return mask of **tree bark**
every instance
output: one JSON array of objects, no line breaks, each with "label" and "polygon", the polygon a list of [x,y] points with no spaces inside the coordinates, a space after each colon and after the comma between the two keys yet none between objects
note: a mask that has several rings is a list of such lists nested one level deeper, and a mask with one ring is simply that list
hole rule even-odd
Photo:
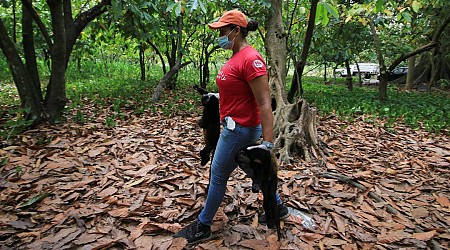
[{"label": "tree bark", "polygon": [[66,53],[65,60],[66,58],[65,67],[67,68],[70,57],[77,39],[86,26],[93,20],[108,10],[106,7],[111,5],[112,0],[101,0],[93,7],[88,10],[77,15],[73,21],[72,17],[71,0],[64,0],[64,24],[66,28]]},{"label": "tree bark", "polygon": [[53,49],[51,52],[52,63],[51,68],[51,74],[49,83],[47,89],[45,101],[45,105],[49,120],[57,122],[61,121],[61,113],[67,101],[65,89],[66,52],[66,35],[64,22],[63,5],[62,0],[47,0],[51,15],[54,42]]},{"label": "tree bark", "polygon": [[387,82],[390,71],[386,70],[386,67],[381,49],[381,47],[375,25],[372,19],[369,18],[369,24],[373,38],[374,48],[375,46],[376,53],[380,67],[380,74],[379,95],[379,100],[384,103],[387,99]]},{"label": "tree bark", "polygon": [[[41,87],[37,65],[35,49],[34,38],[34,34],[32,20],[33,20],[29,12],[26,7],[22,4],[22,40],[24,52],[25,64],[31,79],[32,79],[32,84],[35,88],[39,96],[39,102],[43,102]],[[30,1],[26,0],[24,1]]]},{"label": "tree bark", "polygon": [[[23,45],[23,55],[21,56],[15,48],[14,43],[10,40],[3,22],[0,18],[0,45],[11,68],[12,75],[20,96],[22,105],[25,109],[27,114],[27,119],[33,120],[34,124],[47,120],[51,122],[59,121],[61,119],[62,111],[67,101],[65,90],[65,72],[69,59],[71,53],[76,40],[88,23],[107,10],[104,6],[111,5],[111,0],[100,0],[97,5],[85,12],[80,13],[73,22],[72,17],[71,0],[47,0],[51,15],[52,30],[51,37],[44,24],[37,13],[34,9],[31,0],[22,0],[22,23]],[[51,62],[50,68],[51,74],[44,99],[41,89],[36,60],[36,54],[34,44],[32,19],[34,20],[46,42],[48,47],[43,49],[46,56],[46,61]],[[26,64],[23,64],[21,57],[25,59]]]},{"label": "tree bark", "polygon": [[140,66],[141,80],[144,81],[145,81],[146,77],[145,64],[145,50],[144,45],[142,42],[139,48],[139,58]]},{"label": "tree bark", "polygon": [[221,47],[217,45],[215,45],[210,51],[206,50],[209,48],[207,46],[205,49],[204,62],[202,66],[202,73],[201,84],[200,84],[202,88],[206,88],[207,84],[208,84],[210,75],[209,64],[212,53],[219,49]]},{"label": "tree bark", "polygon": [[344,63],[345,63],[345,67],[347,72],[346,79],[347,83],[347,87],[349,91],[352,91],[353,83],[352,85],[353,76],[352,78],[352,73],[350,69],[350,66],[349,61],[347,58]]},{"label": "tree bark", "polygon": [[152,95],[152,101],[154,102],[158,100],[162,92],[166,86],[170,78],[177,73],[178,73],[179,70],[185,66],[191,63],[193,61],[190,61],[182,64],[180,63],[175,64],[175,66],[166,73],[155,88]]},{"label": "tree bark", "polygon": [[[276,107],[274,117],[274,142],[277,155],[280,161],[285,162],[290,162],[294,155],[299,155],[308,160],[312,158],[321,158],[325,157],[325,151],[321,149],[322,144],[318,138],[316,126],[316,120],[317,114],[315,109],[310,107],[306,101],[299,96],[295,97],[292,102],[288,102],[288,96],[285,89],[286,77],[286,57],[287,53],[286,42],[287,35],[284,29],[282,18],[282,0],[271,0],[271,7],[269,11],[268,20],[266,24],[266,30],[265,45],[268,57],[268,67],[269,81],[272,91],[272,95],[276,100]],[[309,29],[313,29],[314,19],[313,14],[310,15]],[[307,50],[304,46],[301,60],[306,61]],[[299,76],[298,81],[301,82],[301,73],[303,69],[299,69]],[[315,7],[311,7],[311,11],[315,10]],[[318,1],[313,1],[316,5]]]},{"label": "tree bark", "polygon": [[26,115],[27,119],[34,120],[40,120],[41,114],[43,110],[42,103],[39,101],[40,97],[36,91],[36,88],[33,86],[31,77],[21,59],[16,49],[14,44],[8,36],[8,33],[2,19],[0,17],[0,47],[6,58],[9,66],[16,86],[18,90],[22,108],[24,108]]},{"label": "tree bark", "polygon": [[301,81],[302,76],[306,62],[313,35],[314,28],[314,24],[316,13],[317,8],[318,0],[311,0],[311,6],[309,18],[301,55],[299,61],[296,65],[291,87],[288,94],[288,100],[290,101],[294,100],[295,95],[301,95],[303,92]]},{"label": "tree bark", "polygon": [[408,58],[408,71],[406,79],[405,89],[408,90],[412,89],[413,85],[413,79],[415,63],[415,56]]}]

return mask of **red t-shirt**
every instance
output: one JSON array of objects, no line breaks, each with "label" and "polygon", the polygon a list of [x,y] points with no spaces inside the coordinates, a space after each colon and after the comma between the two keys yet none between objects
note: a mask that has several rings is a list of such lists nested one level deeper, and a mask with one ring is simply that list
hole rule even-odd
[{"label": "red t-shirt", "polygon": [[230,117],[239,125],[247,127],[253,127],[260,124],[260,116],[259,109],[252,91],[249,85],[249,82],[259,76],[267,74],[265,62],[260,53],[250,46],[247,46],[231,57],[220,70],[216,78],[216,83],[218,87],[220,96],[220,119],[224,120],[226,116]]}]

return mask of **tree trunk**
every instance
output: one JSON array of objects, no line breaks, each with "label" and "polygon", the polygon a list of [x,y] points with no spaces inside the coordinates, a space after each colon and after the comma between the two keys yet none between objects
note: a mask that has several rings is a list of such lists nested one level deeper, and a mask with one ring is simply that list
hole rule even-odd
[{"label": "tree trunk", "polygon": [[190,62],[182,63],[184,64],[178,63],[173,67],[169,71],[169,72],[165,74],[161,80],[159,81],[158,85],[154,88],[152,96],[152,101],[154,102],[158,100],[162,92],[168,83],[169,79],[170,79],[176,74],[177,74],[180,69],[187,65],[191,63],[193,61],[188,61]]},{"label": "tree trunk", "polygon": [[[71,52],[77,38],[88,23],[107,10],[104,6],[111,5],[111,0],[100,0],[95,6],[88,10],[77,15],[77,19],[73,22],[72,17],[71,0],[48,0],[46,1],[51,13],[52,33],[48,32],[38,13],[34,10],[33,5],[31,0],[22,0],[22,17],[23,55],[19,55],[18,51],[8,35],[4,24],[0,18],[0,46],[10,66],[14,81],[18,90],[22,105],[27,113],[27,119],[33,120],[34,124],[47,120],[53,122],[60,121],[63,109],[67,101],[65,90],[65,73]],[[51,74],[48,86],[46,90],[45,101],[42,94],[36,60],[36,55],[33,36],[33,26],[30,18],[34,20],[42,36],[47,44],[48,48],[43,48],[45,59],[49,66]],[[26,65],[23,64],[21,57],[25,59]]]},{"label": "tree trunk", "polygon": [[142,42],[139,51],[139,60],[140,64],[141,80],[144,81],[145,81],[146,77],[145,66],[145,50],[144,45]]},{"label": "tree trunk", "polygon": [[13,38],[12,38],[14,43],[17,43],[17,19],[16,15],[17,17],[16,8],[16,0],[13,0],[12,3],[13,20],[13,32],[12,30],[13,34]]},{"label": "tree trunk", "polygon": [[[355,65],[357,66],[358,74],[358,76],[359,86],[362,87],[362,80],[361,73],[359,65],[357,61],[355,61]],[[351,89],[352,91],[353,87],[353,85]]]},{"label": "tree trunk", "polygon": [[384,103],[387,99],[387,82],[390,71],[386,70],[386,67],[384,61],[383,55],[381,49],[379,40],[375,25],[372,19],[369,19],[369,24],[373,38],[373,41],[377,56],[380,67],[380,74],[379,95],[379,100]]},{"label": "tree trunk", "polygon": [[57,122],[61,121],[61,113],[67,101],[65,89],[66,52],[66,38],[62,0],[47,0],[51,14],[54,44],[51,53],[52,63],[51,67],[52,69],[49,83],[47,89],[45,101],[45,105],[49,120]]},{"label": "tree trunk", "polygon": [[201,65],[202,69],[202,73],[201,84],[200,84],[202,88],[206,88],[207,85],[209,81],[210,73],[209,66],[210,58],[213,52],[220,48],[220,46],[216,45],[209,51],[208,51],[206,46],[205,50],[204,61],[203,65]]},{"label": "tree trunk", "polygon": [[[22,4],[22,35],[25,63],[28,72],[32,80],[32,84],[35,88],[39,97],[39,102],[43,102],[41,87],[37,65],[35,49],[34,38],[34,34],[32,21],[32,17],[26,7]],[[24,0],[27,1],[31,0]]]},{"label": "tree trunk", "polygon": [[415,63],[415,56],[408,58],[408,71],[406,79],[405,89],[408,90],[412,89],[413,85],[413,79]]},{"label": "tree trunk", "polygon": [[32,83],[33,82],[28,72],[26,67],[23,63],[16,49],[14,43],[10,39],[6,28],[1,18],[0,19],[0,47],[6,58],[9,66],[16,86],[18,90],[22,108],[24,108],[26,114],[26,118],[34,121],[38,121],[40,120],[43,109],[42,103],[40,101],[40,97]]},{"label": "tree trunk", "polygon": [[[303,156],[306,160],[325,157],[325,152],[322,147],[322,144],[318,138],[316,126],[316,120],[317,114],[315,109],[309,106],[307,102],[298,95],[293,102],[289,102],[285,88],[286,78],[286,56],[287,52],[286,45],[286,33],[284,29],[282,18],[282,0],[271,0],[271,6],[269,13],[266,30],[265,45],[268,57],[268,65],[269,83],[272,90],[272,94],[276,100],[276,108],[274,116],[274,144],[280,161],[286,162],[290,162],[295,154]],[[318,1],[314,0],[311,9],[310,21],[307,28],[313,30],[315,9]],[[304,46],[301,61],[306,62],[307,49]],[[301,65],[298,72],[298,83],[300,83],[302,70]]]},{"label": "tree trunk", "polygon": [[311,6],[308,24],[304,40],[302,51],[299,62],[295,65],[295,69],[291,87],[288,94],[288,99],[291,103],[297,94],[301,95],[303,92],[301,81],[302,76],[306,62],[313,35],[314,27],[314,22],[317,8],[318,0],[311,0]]},{"label": "tree trunk", "polygon": [[352,73],[350,69],[350,66],[349,61],[347,58],[344,63],[345,63],[345,67],[347,72],[346,78],[347,82],[347,87],[349,91],[352,91],[353,83],[352,85],[353,76],[352,78]]}]

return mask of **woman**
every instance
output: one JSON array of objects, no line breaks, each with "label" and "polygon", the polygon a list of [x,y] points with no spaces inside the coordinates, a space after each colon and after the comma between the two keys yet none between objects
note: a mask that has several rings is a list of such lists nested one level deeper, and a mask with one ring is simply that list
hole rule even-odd
[{"label": "woman", "polygon": [[[232,172],[237,166],[234,155],[241,149],[247,145],[254,143],[260,138],[262,133],[263,140],[262,145],[270,151],[273,147],[273,118],[268,79],[265,62],[259,52],[247,44],[246,38],[248,31],[256,31],[259,23],[253,20],[248,22],[244,14],[236,9],[224,13],[218,22],[214,22],[208,25],[210,29],[219,30],[219,45],[224,49],[233,50],[233,55],[221,69],[216,78],[216,82],[219,89],[220,103],[220,118],[224,125],[215,151],[211,168],[210,185],[207,196],[205,206],[199,215],[197,220],[174,235],[174,237],[182,237],[187,239],[189,244],[211,238],[210,226],[225,194],[227,182]],[[281,219],[286,218],[290,213],[277,194],[277,199]],[[258,219],[262,223],[266,223],[264,214]]]}]

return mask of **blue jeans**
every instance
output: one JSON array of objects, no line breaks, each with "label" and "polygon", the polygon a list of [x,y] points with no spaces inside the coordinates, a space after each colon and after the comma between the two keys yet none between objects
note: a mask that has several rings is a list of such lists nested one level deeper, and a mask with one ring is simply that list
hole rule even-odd
[{"label": "blue jeans", "polygon": [[[205,225],[211,225],[214,217],[224,197],[226,189],[227,182],[233,170],[237,167],[237,163],[235,161],[235,156],[238,151],[249,144],[254,143],[261,137],[262,131],[261,125],[254,127],[244,127],[236,124],[234,131],[229,129],[225,125],[222,131],[217,144],[211,166],[211,172],[209,188],[205,206],[199,215],[198,218],[201,223]],[[277,202],[280,205],[282,202],[278,194],[276,194]]]}]

